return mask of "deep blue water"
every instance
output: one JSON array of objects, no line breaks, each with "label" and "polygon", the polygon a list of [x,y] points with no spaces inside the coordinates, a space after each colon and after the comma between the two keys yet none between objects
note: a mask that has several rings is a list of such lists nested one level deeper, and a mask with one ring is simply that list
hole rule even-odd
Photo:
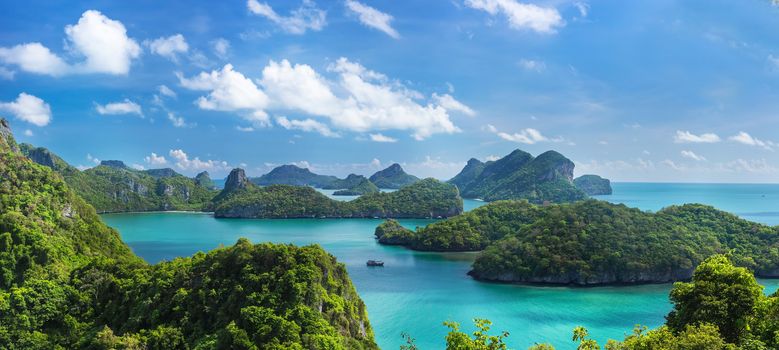
[{"label": "deep blue water", "polygon": [[[551,342],[559,349],[575,349],[570,339],[572,328],[579,325],[587,327],[594,338],[602,342],[610,338],[620,339],[638,323],[653,327],[660,325],[670,308],[667,296],[671,286],[667,284],[619,287],[578,288],[507,285],[479,283],[466,276],[475,253],[427,253],[378,245],[373,238],[373,229],[382,221],[366,219],[334,219],[262,220],[216,219],[207,214],[185,213],[103,214],[107,224],[117,228],[134,251],[149,262],[156,262],[232,244],[240,237],[246,237],[255,242],[281,242],[301,245],[319,244],[345,264],[355,285],[366,304],[378,344],[385,349],[397,349],[402,343],[400,332],[407,332],[415,338],[421,349],[442,349],[447,329],[441,323],[447,319],[467,325],[473,317],[487,318],[493,321],[495,330],[508,330],[511,334],[507,341],[513,349],[524,349],[537,342]],[[777,216],[770,214],[779,209],[779,185],[726,185],[614,183],[614,195],[599,198],[649,210],[657,210],[668,205],[695,202],[710,204],[754,220],[771,224],[779,223]],[[387,264],[382,268],[367,268],[364,262],[369,259],[382,259]],[[402,224],[410,228],[427,224],[431,220],[401,220]],[[774,292],[779,286],[778,280],[763,280],[768,292]],[[485,203],[467,200],[464,207],[468,210]]]}]

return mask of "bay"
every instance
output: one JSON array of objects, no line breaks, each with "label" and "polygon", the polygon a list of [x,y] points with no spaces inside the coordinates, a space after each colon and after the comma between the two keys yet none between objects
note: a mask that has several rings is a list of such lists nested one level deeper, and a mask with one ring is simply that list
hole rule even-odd
[{"label": "bay", "polygon": [[[435,253],[415,252],[399,247],[380,246],[373,238],[373,229],[382,221],[369,219],[316,219],[270,220],[218,219],[203,213],[128,213],[102,215],[105,221],[120,231],[123,238],[139,256],[153,263],[233,244],[242,236],[256,242],[292,243],[298,245],[319,244],[345,264],[355,285],[366,304],[379,346],[384,349],[397,349],[403,342],[401,331],[410,334],[422,349],[443,349],[446,329],[441,322],[449,320],[459,322],[470,332],[471,318],[489,318],[494,324],[494,330],[511,332],[508,341],[511,348],[524,349],[535,343],[550,342],[559,349],[575,349],[570,339],[572,328],[579,325],[587,327],[595,339],[604,342],[609,338],[620,339],[638,323],[652,327],[662,324],[670,306],[668,300],[669,284],[583,288],[520,286],[476,282],[466,275],[476,253]],[[773,215],[771,209],[779,207],[779,185],[665,184],[614,183],[614,195],[597,198],[653,211],[669,205],[690,202],[711,204],[752,220],[773,224],[779,223],[779,215]],[[427,224],[433,220],[400,220],[403,225],[410,228]],[[364,264],[369,259],[385,260],[384,268],[369,268]],[[770,294],[779,286],[778,280],[761,280]],[[468,211],[485,203],[466,199],[464,206]]]}]

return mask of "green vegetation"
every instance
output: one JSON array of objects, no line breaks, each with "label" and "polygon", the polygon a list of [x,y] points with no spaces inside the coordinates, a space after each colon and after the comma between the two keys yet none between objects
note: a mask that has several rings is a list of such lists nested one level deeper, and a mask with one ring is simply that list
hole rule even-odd
[{"label": "green vegetation", "polygon": [[328,184],[321,186],[321,188],[326,189],[351,189],[359,185],[365,181],[370,182],[365,176],[353,174],[349,174],[345,179],[338,179]]},{"label": "green vegetation", "polygon": [[395,163],[386,168],[373,174],[369,179],[375,185],[380,188],[391,189],[398,189],[412,184],[421,180],[415,176],[406,173],[399,164]]},{"label": "green vegetation", "polygon": [[334,191],[333,195],[342,196],[340,195],[349,196],[357,195],[357,196],[371,193],[375,193],[379,192],[379,188],[371,182],[366,178],[362,177],[359,182],[355,185],[345,190]]},{"label": "green vegetation", "polygon": [[612,194],[612,190],[610,180],[601,177],[597,175],[583,175],[573,180],[574,185],[578,188],[585,192],[586,194],[591,196],[596,195],[608,195]]},{"label": "green vegetation", "polygon": [[574,163],[555,151],[548,151],[534,158],[528,153],[520,150],[516,150],[499,160],[483,163],[472,158],[460,173],[448,182],[458,186],[464,198],[479,198],[489,201],[512,199],[525,199],[533,203],[553,202],[557,203],[574,201],[587,198],[585,193],[574,186],[572,180]]},{"label": "green vegetation", "polygon": [[[273,169],[268,173],[256,178],[250,179],[254,183],[263,186],[278,185],[311,186],[319,188],[333,188],[332,184],[341,180],[334,176],[319,175],[312,173],[309,169],[299,167],[295,165],[282,165]],[[335,187],[338,188],[348,188],[346,187]]]},{"label": "green vegetation", "polygon": [[415,232],[404,227],[396,220],[392,219],[388,219],[377,227],[375,230],[375,236],[381,244],[392,245],[407,245],[412,241],[415,235]]},{"label": "green vegetation", "polygon": [[471,275],[478,279],[490,281],[590,285],[613,283],[643,283],[676,281],[690,278],[695,267],[708,256],[733,250],[732,258],[737,265],[749,268],[759,276],[774,277],[779,275],[779,233],[776,228],[747,221],[708,206],[692,204],[666,208],[657,213],[651,213],[601,201],[588,200],[574,203],[544,206],[536,206],[523,201],[500,201],[483,206],[472,211],[419,229],[402,244],[418,250],[447,251],[483,250],[474,262]]},{"label": "green vegetation", "polygon": [[[462,213],[462,201],[455,187],[432,179],[426,179],[391,193],[370,193],[348,202],[334,200],[309,187],[278,185],[260,187],[247,183],[241,187],[227,186],[223,192],[218,195],[214,205],[215,217],[250,218],[366,218],[377,217],[414,218],[447,217]],[[227,179],[237,177],[234,173],[241,170],[236,168]]]},{"label": "green vegetation", "polygon": [[268,244],[252,245],[243,238],[235,246],[149,266],[134,255],[114,230],[104,225],[95,211],[68,186],[61,176],[47,167],[36,164],[18,152],[5,120],[0,120],[0,348],[11,349],[377,349],[364,306],[348,277],[345,267],[318,246],[299,247]]},{"label": "green vegetation", "polygon": [[211,200],[217,192],[207,186],[200,185],[196,180],[181,175],[170,169],[154,169],[145,171],[130,169],[118,161],[106,161],[102,164],[84,171],[80,171],[44,148],[37,148],[23,143],[20,150],[35,162],[49,167],[60,174],[72,189],[100,212],[150,211],[163,210],[202,210]]},{"label": "green vegetation", "polygon": [[[603,347],[607,350],[766,350],[779,348],[779,292],[767,297],[763,293],[763,288],[748,269],[734,266],[726,255],[714,255],[701,263],[696,269],[689,283],[677,282],[669,295],[674,307],[668,316],[666,324],[651,331],[639,325],[621,341],[609,340]],[[475,318],[476,331],[469,335],[460,331],[458,323],[444,322],[451,330],[446,337],[446,350],[498,350],[507,348],[505,340],[510,334],[505,331],[498,335],[490,335],[491,321]],[[577,350],[598,350],[602,347],[592,338],[585,327],[575,327],[572,338]],[[400,349],[411,350],[417,349],[411,336],[404,334],[407,344]],[[528,348],[532,350],[555,350],[550,344],[538,344]]]}]

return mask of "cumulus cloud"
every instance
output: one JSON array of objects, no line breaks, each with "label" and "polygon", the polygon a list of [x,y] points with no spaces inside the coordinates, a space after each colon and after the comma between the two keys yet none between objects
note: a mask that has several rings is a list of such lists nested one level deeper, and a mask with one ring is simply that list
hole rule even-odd
[{"label": "cumulus cloud", "polygon": [[174,127],[179,128],[189,127],[190,125],[186,123],[186,120],[182,117],[177,116],[173,113],[168,111],[167,115],[168,119],[172,124]]},{"label": "cumulus cloud", "polygon": [[245,119],[267,125],[268,117],[264,110],[268,103],[268,99],[265,93],[258,88],[253,82],[242,74],[234,70],[232,65],[226,64],[221,71],[203,72],[190,79],[183,77],[179,72],[177,75],[182,86],[188,89],[210,91],[209,96],[202,96],[195,102],[201,109],[221,111],[240,111]]},{"label": "cumulus cloud", "polygon": [[729,136],[729,140],[751,146],[756,146],[773,152],[773,147],[777,145],[773,141],[761,140],[751,136],[751,135],[743,131],[742,131],[737,134],[730,137]]},{"label": "cumulus cloud", "polygon": [[435,95],[428,101],[424,102],[424,96],[400,83],[345,58],[340,58],[329,66],[327,70],[334,78],[326,78],[306,64],[291,64],[288,60],[271,61],[264,67],[261,78],[256,80],[257,85],[228,64],[220,71],[204,72],[192,78],[186,78],[178,74],[181,85],[187,89],[209,91],[208,96],[200,97],[197,102],[199,108],[226,111],[243,111],[248,120],[269,121],[266,110],[295,111],[322,118],[329,122],[328,128],[362,132],[389,130],[409,130],[415,139],[421,140],[438,133],[455,133],[460,131],[450,119],[449,111],[472,113],[471,109],[448,95]]},{"label": "cumulus cloud", "polygon": [[449,94],[444,94],[440,95],[433,93],[432,97],[433,101],[447,110],[452,111],[460,112],[466,115],[471,116],[475,116],[476,112],[468,106],[457,100]]},{"label": "cumulus cloud", "polygon": [[191,171],[193,172],[206,170],[213,171],[226,170],[230,168],[226,161],[210,160],[201,160],[197,157],[190,159],[187,153],[181,149],[169,150],[169,156],[174,159],[176,167],[184,171]]},{"label": "cumulus cloud", "polygon": [[345,5],[350,12],[357,15],[361,23],[369,27],[375,28],[396,39],[400,38],[399,33],[392,27],[390,23],[393,19],[391,15],[382,12],[374,8],[354,0],[346,0]]},{"label": "cumulus cloud", "polygon": [[543,135],[539,130],[532,128],[526,128],[514,133],[510,133],[502,132],[492,125],[488,124],[485,128],[499,137],[505,140],[520,143],[529,144],[533,144],[541,142],[560,142],[565,141],[561,138],[549,138]]},{"label": "cumulus cloud", "polygon": [[178,62],[178,54],[188,53],[189,46],[182,34],[176,34],[168,37],[161,37],[151,41],[144,42],[149,48],[151,52],[166,58],[174,62]]},{"label": "cumulus cloud", "polygon": [[472,8],[484,11],[493,16],[502,15],[506,17],[511,28],[519,30],[524,29],[528,29],[540,33],[555,33],[557,29],[564,26],[565,22],[557,9],[550,7],[543,7],[533,4],[524,3],[513,0],[466,0],[465,5]]},{"label": "cumulus cloud", "polygon": [[37,126],[45,126],[49,124],[52,118],[52,115],[50,107],[45,101],[35,96],[23,92],[20,93],[15,101],[7,102],[0,102],[0,110],[2,110],[13,115],[17,119],[22,120]]},{"label": "cumulus cloud", "polygon": [[326,24],[326,12],[317,8],[314,2],[310,0],[304,0],[300,7],[292,11],[289,16],[282,16],[275,12],[270,5],[254,0],[247,0],[247,7],[250,13],[264,17],[277,25],[284,31],[291,34],[304,34],[307,30],[320,31]]},{"label": "cumulus cloud", "polygon": [[157,155],[157,154],[153,152],[148,156],[144,157],[145,162],[151,165],[152,166],[162,166],[167,164],[167,159],[162,155]]},{"label": "cumulus cloud", "polygon": [[706,158],[693,152],[694,151],[686,150],[682,150],[681,152],[681,156],[685,158],[691,159],[697,161],[706,161]]},{"label": "cumulus cloud", "polygon": [[99,164],[100,163],[100,159],[97,158],[92,156],[92,155],[88,153],[86,156],[87,160],[95,164]]},{"label": "cumulus cloud", "polygon": [[676,133],[674,140],[675,143],[716,143],[721,141],[720,137],[713,133],[706,133],[697,135],[692,133],[688,131],[680,131],[676,131]]},{"label": "cumulus cloud", "polygon": [[135,114],[143,118],[142,109],[140,105],[128,99],[124,99],[123,101],[119,102],[114,102],[103,105],[96,104],[96,110],[99,114],[104,115],[112,115]]},{"label": "cumulus cloud", "polygon": [[[4,67],[0,66],[0,79],[9,80],[13,80],[16,72],[12,70],[10,70]],[[3,49],[1,48],[0,48],[1,51]]]},{"label": "cumulus cloud", "polygon": [[397,139],[378,133],[374,133],[376,134],[369,134],[370,140],[376,142],[389,143],[393,143],[398,141]]},{"label": "cumulus cloud", "polygon": [[590,6],[588,3],[582,2],[574,2],[574,6],[579,12],[581,18],[585,18],[588,16],[589,12]]},{"label": "cumulus cloud", "polygon": [[84,58],[82,62],[67,63],[48,48],[37,42],[21,44],[8,48],[0,46],[0,61],[18,66],[21,70],[33,73],[57,76],[66,74],[83,73],[101,73],[123,75],[129,72],[132,60],[140,56],[141,50],[137,42],[128,36],[125,27],[121,22],[108,18],[98,11],[94,10],[89,10],[83,13],[77,24],[65,26],[67,49],[76,55]]},{"label": "cumulus cloud", "polygon": [[326,125],[322,123],[312,119],[296,120],[290,120],[285,117],[277,117],[276,120],[277,124],[288,130],[299,130],[307,132],[316,132],[326,137],[341,137],[338,133],[334,132]]}]

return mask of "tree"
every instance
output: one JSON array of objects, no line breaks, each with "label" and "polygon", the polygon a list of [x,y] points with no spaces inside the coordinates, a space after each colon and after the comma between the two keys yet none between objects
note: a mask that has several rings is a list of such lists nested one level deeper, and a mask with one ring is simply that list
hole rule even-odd
[{"label": "tree", "polygon": [[474,324],[478,330],[472,333],[473,338],[469,337],[466,333],[460,331],[458,322],[444,322],[444,325],[450,328],[450,331],[446,337],[446,350],[503,350],[507,349],[504,339],[510,334],[504,330],[499,336],[492,336],[488,335],[492,322],[485,319],[474,319]]}]

